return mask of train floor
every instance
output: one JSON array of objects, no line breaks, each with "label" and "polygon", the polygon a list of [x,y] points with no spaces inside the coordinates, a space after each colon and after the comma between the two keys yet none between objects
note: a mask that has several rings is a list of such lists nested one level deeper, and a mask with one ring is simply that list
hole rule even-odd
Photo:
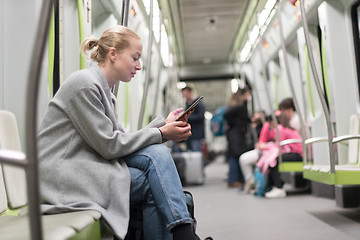
[{"label": "train floor", "polygon": [[228,188],[225,180],[228,169],[227,165],[223,158],[219,157],[205,168],[206,176],[206,181],[204,185],[198,186],[189,186],[184,189],[191,191],[194,197],[195,203],[195,215],[198,221],[197,232],[201,239],[210,236],[217,240],[258,240],[256,239],[275,240],[302,240],[306,239],[311,240],[340,240],[360,239],[360,208],[350,209],[344,209],[336,206],[334,199],[320,198],[307,193],[303,193],[289,194],[286,198],[274,199],[258,198],[252,195],[247,195],[241,192],[237,189]]}]

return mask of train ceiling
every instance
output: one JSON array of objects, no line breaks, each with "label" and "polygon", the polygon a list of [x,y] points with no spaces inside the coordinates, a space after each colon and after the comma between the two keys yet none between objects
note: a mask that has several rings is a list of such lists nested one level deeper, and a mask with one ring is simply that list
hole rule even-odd
[{"label": "train ceiling", "polygon": [[[235,38],[247,7],[250,0],[161,0],[159,1],[163,15],[169,19],[172,24],[173,30],[173,35],[176,40],[176,51],[178,64],[182,69],[183,80],[197,78],[201,77],[188,74],[187,67],[191,67],[191,69],[198,73],[204,72],[208,72],[208,69],[201,70],[210,66],[218,66],[221,70],[223,65],[229,63],[229,58]],[[229,74],[227,71],[224,76]],[[206,79],[208,76],[204,76]]]}]

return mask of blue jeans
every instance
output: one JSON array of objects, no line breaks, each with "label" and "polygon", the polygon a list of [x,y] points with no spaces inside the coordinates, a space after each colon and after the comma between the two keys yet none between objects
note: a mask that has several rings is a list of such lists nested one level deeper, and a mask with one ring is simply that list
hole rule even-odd
[{"label": "blue jeans", "polygon": [[187,223],[193,223],[187,208],[182,187],[174,162],[167,147],[161,144],[151,145],[123,158],[128,165],[131,177],[130,200],[131,205],[143,204],[143,222],[144,236],[146,240],[153,239],[173,239],[170,230],[178,224]]},{"label": "blue jeans", "polygon": [[244,178],[240,167],[238,158],[232,156],[228,156],[229,169],[228,178],[228,183],[239,182],[244,182]]},{"label": "blue jeans", "polygon": [[192,151],[197,151],[201,152],[202,151],[201,140],[202,139],[194,139],[192,140],[188,140],[186,141],[187,151],[191,150]]}]

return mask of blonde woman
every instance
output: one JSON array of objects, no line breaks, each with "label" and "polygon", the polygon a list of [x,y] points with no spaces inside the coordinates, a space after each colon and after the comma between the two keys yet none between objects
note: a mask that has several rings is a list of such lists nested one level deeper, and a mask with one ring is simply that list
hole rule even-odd
[{"label": "blonde woman", "polygon": [[53,213],[76,210],[94,209],[100,212],[104,221],[111,229],[117,238],[124,239],[128,228],[130,204],[143,204],[144,228],[145,239],[197,239],[192,227],[193,221],[188,212],[181,184],[173,161],[167,147],[161,144],[164,140],[183,141],[191,135],[191,126],[185,121],[174,121],[182,109],[171,112],[167,118],[158,117],[146,127],[136,132],[127,133],[117,121],[115,109],[116,100],[110,89],[118,82],[130,82],[137,71],[141,69],[140,60],[142,49],[141,41],[137,34],[128,28],[121,26],[115,26],[106,30],[99,39],[91,36],[84,40],[81,47],[84,52],[92,51],[90,57],[96,63],[90,68],[75,72],[70,75],[50,102],[39,130],[39,148],[42,196],[45,202],[42,209],[46,213]]}]

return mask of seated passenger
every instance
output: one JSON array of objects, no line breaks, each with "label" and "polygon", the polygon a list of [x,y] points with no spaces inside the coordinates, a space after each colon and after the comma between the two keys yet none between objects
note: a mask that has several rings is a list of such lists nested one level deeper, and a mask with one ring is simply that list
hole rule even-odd
[{"label": "seated passenger", "polygon": [[[268,180],[269,178],[269,186],[273,188],[264,195],[268,198],[286,197],[286,192],[283,187],[284,183],[281,178],[277,167],[279,151],[278,144],[274,143],[274,144],[267,145],[266,150],[263,151],[263,154],[256,165],[261,168],[264,173],[267,172],[269,173]],[[287,162],[302,161],[302,143],[292,143],[285,145],[281,146],[282,161]],[[291,128],[289,124],[289,119],[282,112],[278,118],[279,122],[278,129],[280,137],[280,141],[288,139],[302,139],[298,132]]]},{"label": "seated passenger", "polygon": [[188,211],[182,186],[168,148],[161,143],[165,140],[182,141],[191,136],[191,128],[187,121],[188,115],[181,121],[174,121],[182,109],[171,112],[165,120],[159,116],[145,128],[133,133],[127,133],[117,121],[116,110],[116,99],[110,90],[118,81],[129,82],[141,68],[140,61],[142,46],[139,36],[131,30],[122,26],[114,26],[106,30],[98,40],[92,36],[85,39],[81,45],[82,51],[86,52],[91,51],[91,59],[96,63],[88,69],[77,71],[70,75],[50,102],[39,130],[39,147],[41,194],[45,204],[41,207],[44,213],[56,213],[90,209],[99,211],[106,225],[110,227],[117,238],[124,239],[128,229],[130,204],[141,204],[143,208],[144,234],[146,239],[198,239],[193,230],[193,220]]},{"label": "seated passenger", "polygon": [[239,163],[241,167],[244,176],[245,182],[244,192],[249,193],[254,186],[254,167],[259,159],[261,155],[262,151],[266,149],[266,143],[274,141],[275,133],[275,125],[273,121],[271,116],[267,116],[265,120],[266,120],[261,130],[258,142],[255,145],[255,149],[246,152],[242,154],[239,158]]},{"label": "seated passenger", "polygon": [[300,133],[300,126],[301,128],[299,116],[296,111],[294,103],[292,98],[286,98],[282,100],[279,105],[279,109],[282,113],[286,114],[285,115],[289,120],[289,126],[293,129]]}]

